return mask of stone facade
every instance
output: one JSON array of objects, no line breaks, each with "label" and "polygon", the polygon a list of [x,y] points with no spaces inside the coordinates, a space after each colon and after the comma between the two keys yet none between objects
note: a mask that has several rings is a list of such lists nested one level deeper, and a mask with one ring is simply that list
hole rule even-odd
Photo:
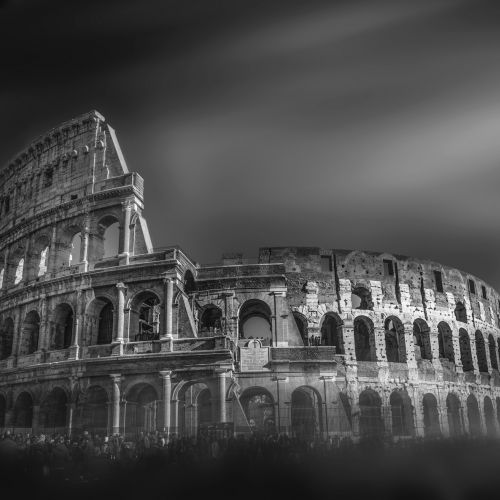
[{"label": "stone facade", "polygon": [[65,123],[37,139],[0,171],[0,427],[72,431],[87,428],[103,433],[119,432],[131,435],[142,429],[158,429],[190,435],[209,429],[289,433],[304,436],[348,435],[355,439],[372,434],[391,434],[402,439],[418,435],[498,434],[500,413],[499,336],[499,294],[479,278],[438,263],[383,253],[310,248],[262,248],[255,262],[247,262],[239,255],[226,255],[218,266],[200,266],[178,247],[154,250],[143,215],[143,180],[137,173],[129,172],[113,129],[99,113],[92,112]]}]

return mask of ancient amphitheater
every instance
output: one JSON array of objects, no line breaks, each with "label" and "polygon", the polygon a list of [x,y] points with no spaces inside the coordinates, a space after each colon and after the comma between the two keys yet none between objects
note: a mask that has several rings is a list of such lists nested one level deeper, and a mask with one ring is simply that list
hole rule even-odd
[{"label": "ancient amphitheater", "polygon": [[102,115],[94,111],[58,126],[36,140],[0,170],[0,427],[40,432],[89,430],[132,435],[142,428],[189,435],[201,432],[283,432],[304,437],[392,435],[400,439],[416,436],[473,434],[497,435],[500,417],[499,332],[499,295],[484,280],[435,262],[384,253],[308,248],[261,248],[257,259],[250,263],[238,255],[224,255],[219,265],[201,266],[179,248],[153,248],[144,216],[143,178],[128,169],[114,131]]}]

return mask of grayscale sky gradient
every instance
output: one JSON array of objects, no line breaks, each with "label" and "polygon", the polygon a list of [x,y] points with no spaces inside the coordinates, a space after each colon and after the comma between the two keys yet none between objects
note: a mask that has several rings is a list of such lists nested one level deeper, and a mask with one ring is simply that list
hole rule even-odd
[{"label": "grayscale sky gradient", "polygon": [[0,113],[0,160],[2,164],[36,136],[55,125],[91,109],[98,109],[116,129],[129,166],[146,179],[146,214],[155,246],[179,244],[199,262],[217,262],[222,252],[241,251],[251,258],[260,246],[300,245],[376,250],[433,259],[477,274],[500,290],[500,6],[499,1],[420,0],[368,1],[182,0],[45,1],[9,0],[0,2]]}]

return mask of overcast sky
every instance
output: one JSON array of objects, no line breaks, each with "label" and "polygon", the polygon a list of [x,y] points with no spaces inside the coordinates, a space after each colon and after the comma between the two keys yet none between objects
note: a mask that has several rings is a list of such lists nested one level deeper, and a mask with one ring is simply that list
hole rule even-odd
[{"label": "overcast sky", "polygon": [[158,0],[68,1],[0,0],[0,134],[0,160],[2,164],[36,136],[63,121],[97,108],[115,128],[130,169],[140,172],[146,183],[146,214],[155,247],[179,243],[198,262],[216,262],[223,252],[241,251],[252,258],[260,246],[314,246],[376,250],[433,259],[479,275],[500,290],[500,7],[497,0],[396,0],[392,1]]}]

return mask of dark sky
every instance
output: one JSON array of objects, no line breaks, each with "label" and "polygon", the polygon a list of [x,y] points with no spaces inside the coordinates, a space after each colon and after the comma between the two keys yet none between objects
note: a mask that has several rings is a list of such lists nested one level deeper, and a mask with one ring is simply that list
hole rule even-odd
[{"label": "dark sky", "polygon": [[146,178],[146,216],[155,246],[179,244],[199,262],[217,262],[222,252],[239,251],[254,257],[259,246],[299,245],[376,250],[433,259],[472,272],[500,289],[500,47],[500,7],[498,1],[418,0],[377,1],[173,0],[56,1],[10,0],[0,2],[0,133],[0,162],[4,163],[30,140],[55,125],[91,109],[98,109],[116,129],[129,166]]}]

